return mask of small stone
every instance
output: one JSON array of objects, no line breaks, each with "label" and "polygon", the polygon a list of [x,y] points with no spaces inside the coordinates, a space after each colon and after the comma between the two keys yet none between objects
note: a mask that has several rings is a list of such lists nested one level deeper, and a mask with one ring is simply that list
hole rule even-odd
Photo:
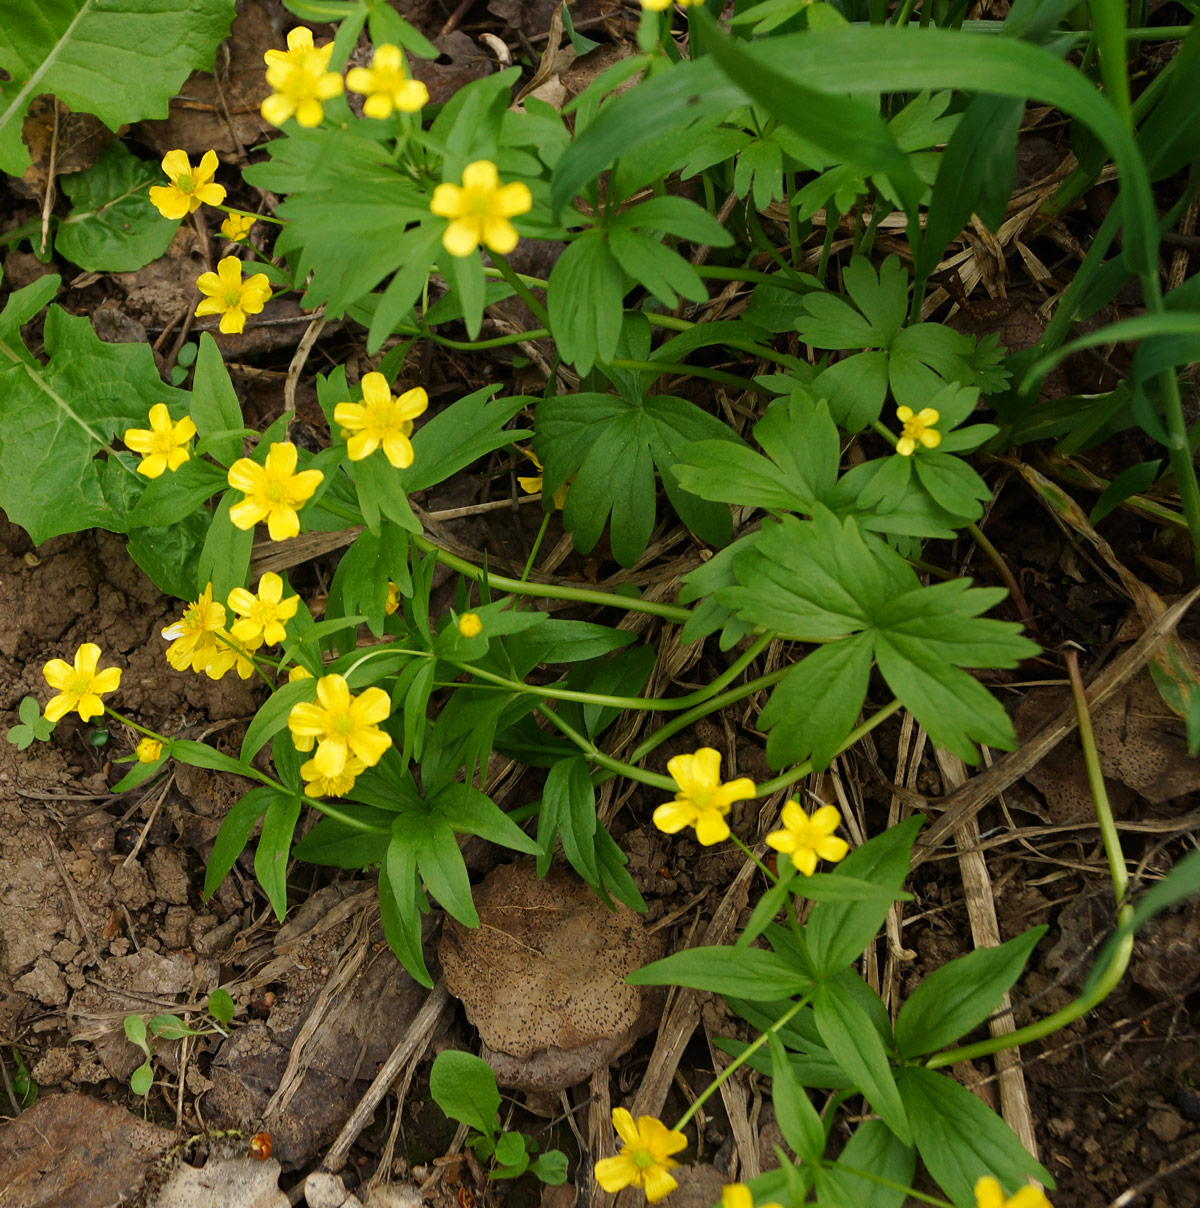
[{"label": "small stone", "polygon": [[315,1172],[307,1177],[304,1188],[305,1200],[309,1208],[343,1208],[347,1199],[347,1192],[340,1178],[335,1174],[324,1172]]},{"label": "small stone", "polygon": [[1150,1131],[1161,1141],[1165,1144],[1173,1143],[1186,1128],[1186,1122],[1177,1112],[1171,1109],[1161,1109],[1151,1113],[1147,1125]]},{"label": "small stone", "polygon": [[33,1067],[31,1073],[34,1081],[40,1085],[57,1085],[63,1083],[73,1075],[75,1066],[72,1051],[67,1047],[63,1046],[50,1049]]},{"label": "small stone", "polygon": [[68,988],[56,963],[48,957],[43,956],[37,960],[32,970],[15,981],[14,986],[18,992],[29,996],[48,1006],[55,1006],[65,1004],[68,998]]}]

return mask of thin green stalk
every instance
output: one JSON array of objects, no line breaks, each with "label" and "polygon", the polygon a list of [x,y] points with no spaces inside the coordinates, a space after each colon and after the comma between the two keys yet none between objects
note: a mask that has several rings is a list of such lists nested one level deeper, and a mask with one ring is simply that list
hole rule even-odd
[{"label": "thin green stalk", "polygon": [[511,267],[503,255],[494,251],[490,251],[491,258],[505,280],[521,298],[543,327],[550,330],[551,326],[545,306],[537,300],[528,286]]},{"label": "thin green stalk", "polygon": [[839,1160],[837,1164],[837,1169],[896,1191],[902,1191],[910,1198],[942,1208],[956,1208],[953,1204],[943,1199],[916,1190],[903,1184],[898,1183],[869,1171],[854,1167],[848,1166]]},{"label": "thin green stalk", "polygon": [[415,534],[411,538],[412,544],[424,552],[435,555],[439,561],[469,578],[481,582],[485,579],[494,587],[517,594],[539,598],[572,600],[582,603],[621,608],[626,610],[645,613],[681,623],[690,619],[691,610],[680,606],[658,603],[606,592],[555,584],[523,581],[490,573],[443,549],[423,536]]},{"label": "thin green stalk", "polygon": [[729,838],[759,870],[767,881],[772,884],[778,881],[778,877],[770,871],[760,858],[754,853],[751,848],[735,834],[731,832]]},{"label": "thin green stalk", "polygon": [[775,393],[748,379],[719,370],[678,362],[632,360],[617,358],[608,363],[614,368],[647,371],[651,371],[657,374],[674,373],[716,381],[745,391],[768,395]]},{"label": "thin green stalk", "polygon": [[[1120,984],[1132,955],[1134,936],[1131,928],[1114,948],[1107,967],[1091,989],[1060,1010],[1034,1023],[1006,1034],[937,1054],[925,1063],[928,1068],[935,1069],[1039,1040],[1054,1033],[1090,1012]],[[1132,920],[1133,910],[1127,902],[1128,874],[1108,796],[1092,727],[1086,696],[1075,653],[1068,650],[1066,661],[1078,718],[1078,732],[1090,788],[1104,844],[1118,908],[1118,925],[1124,927]]]},{"label": "thin green stalk", "polygon": [[535,708],[580,749],[593,762],[621,776],[670,792],[677,791],[678,786],[671,778],[639,769],[606,755],[589,740],[572,727],[553,710],[539,703]]},{"label": "thin green stalk", "polygon": [[551,513],[544,511],[540,527],[520,577],[522,582],[527,582],[541,545],[548,527]]},{"label": "thin green stalk", "polygon": [[761,1047],[767,1042],[770,1035],[776,1033],[798,1013],[809,1002],[809,996],[804,996],[798,1000],[777,1020],[727,1066],[708,1086],[687,1109],[674,1126],[675,1131],[682,1130],[693,1116],[722,1084]]}]

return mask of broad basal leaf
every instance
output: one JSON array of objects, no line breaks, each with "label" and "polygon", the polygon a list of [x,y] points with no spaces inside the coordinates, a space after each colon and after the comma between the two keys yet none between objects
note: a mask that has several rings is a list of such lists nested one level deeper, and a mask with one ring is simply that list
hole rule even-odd
[{"label": "broad basal leaf", "polygon": [[192,70],[211,68],[218,44],[227,36],[234,13],[234,0],[8,0],[0,27],[0,66],[9,76],[0,86],[0,170],[19,177],[31,160],[21,137],[23,119],[34,96],[53,93],[75,111],[95,114],[113,131],[125,123],[168,115],[168,104]]},{"label": "broad basal leaf", "polygon": [[[124,533],[127,514],[103,488],[100,464],[93,461],[97,452],[130,427],[146,428],[150,407],[160,401],[186,409],[186,393],[163,384],[147,344],[110,344],[99,341],[86,317],[72,317],[56,306],[46,313],[44,340],[48,359],[44,366],[30,365],[22,357],[24,350],[0,339],[0,393],[6,401],[0,412],[0,506],[39,543],[55,535],[96,527]],[[123,472],[136,480],[136,473],[122,461]]]},{"label": "broad basal leaf", "polygon": [[684,446],[699,440],[738,441],[725,425],[690,402],[671,396],[653,396],[634,402],[614,395],[582,394],[544,400],[537,409],[534,447],[545,468],[543,490],[549,493],[572,478],[564,510],[564,524],[573,534],[576,548],[585,553],[593,548],[611,511],[611,543],[614,556],[621,565],[631,566],[646,548],[655,520],[654,466],[660,470],[668,497],[685,524],[708,544],[724,545],[731,535],[731,520],[727,507],[702,500],[677,485],[671,472]]},{"label": "broad basal leaf", "polygon": [[135,158],[120,142],[113,142],[91,168],[61,177],[60,186],[73,203],[71,212],[56,229],[55,251],[87,271],[117,272],[137,270],[165,253],[180,224],[162,217],[149,199],[148,188],[164,180],[159,164]]}]

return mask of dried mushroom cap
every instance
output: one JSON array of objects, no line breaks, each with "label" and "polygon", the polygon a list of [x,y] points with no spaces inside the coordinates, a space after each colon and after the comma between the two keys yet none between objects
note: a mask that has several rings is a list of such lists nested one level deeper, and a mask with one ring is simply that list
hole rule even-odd
[{"label": "dried mushroom cap", "polygon": [[648,934],[639,915],[622,905],[612,912],[585,886],[558,869],[540,881],[531,862],[497,867],[480,885],[475,896],[481,926],[473,930],[447,919],[439,949],[446,985],[463,1003],[468,1017],[479,1032],[501,1083],[528,1089],[560,1089],[578,1082],[625,1051],[652,1027],[655,995],[623,981],[628,974],[662,954],[661,940]]}]

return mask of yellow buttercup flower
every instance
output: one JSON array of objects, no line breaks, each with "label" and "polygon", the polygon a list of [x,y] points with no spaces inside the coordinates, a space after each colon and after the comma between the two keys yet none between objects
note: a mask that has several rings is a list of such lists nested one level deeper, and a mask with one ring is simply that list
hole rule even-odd
[{"label": "yellow buttercup flower", "polygon": [[97,666],[101,653],[100,647],[92,642],[80,645],[75,653],[73,666],[62,659],[52,659],[44,665],[43,674],[49,685],[58,692],[45,706],[44,715],[50,722],[56,722],[74,709],[85,722],[104,713],[101,695],[113,692],[119,687],[122,671],[115,667],[97,671]]},{"label": "yellow buttercup flower", "polygon": [[299,597],[294,595],[283,599],[283,579],[275,572],[265,572],[259,579],[256,595],[243,588],[234,588],[228,596],[229,607],[241,618],[233,624],[230,631],[233,638],[244,645],[253,643],[255,648],[264,642],[269,645],[281,644],[286,638],[285,622],[295,617],[299,604]]},{"label": "yellow buttercup flower", "polygon": [[163,217],[174,220],[180,219],[195,211],[203,204],[220,205],[226,196],[226,189],[213,181],[219,159],[213,150],[205,152],[197,168],[193,169],[186,153],[178,149],[167,152],[162,161],[162,167],[170,181],[170,185],[150,187],[149,199]]},{"label": "yellow buttercup flower", "polygon": [[[752,1192],[746,1184],[740,1183],[725,1185],[722,1189],[722,1208],[755,1208]],[[760,1208],[782,1208],[777,1202],[768,1202],[757,1206]]]},{"label": "yellow buttercup flower", "polygon": [[206,272],[197,279],[197,287],[205,296],[193,313],[198,317],[220,314],[219,330],[223,334],[239,334],[243,332],[247,315],[261,312],[272,293],[265,273],[257,273],[242,281],[242,263],[237,257],[229,256],[219,260],[217,272]]},{"label": "yellow buttercup flower", "polygon": [[714,749],[705,747],[693,753],[675,756],[667,763],[668,771],[679,787],[674,801],[658,806],[653,815],[655,827],[671,835],[690,825],[695,828],[698,841],[703,845],[711,845],[728,838],[730,831],[725,819],[733,802],[752,797],[756,791],[754,782],[747,778],[740,778],[725,784],[720,779],[721,754]]},{"label": "yellow buttercup flower", "polygon": [[297,664],[289,669],[288,678],[289,683],[308,678],[313,678],[311,673],[306,667],[301,664]]},{"label": "yellow buttercup flower", "polygon": [[399,610],[401,603],[401,597],[399,589],[397,585],[394,581],[389,580],[388,584],[387,595],[384,608],[386,615],[393,615]]},{"label": "yellow buttercup flower", "polygon": [[431,198],[430,209],[434,215],[450,219],[442,240],[444,248],[453,256],[462,257],[472,254],[481,243],[499,254],[512,252],[518,241],[518,234],[509,219],[529,211],[532,205],[532,194],[524,183],[514,181],[501,186],[495,164],[485,159],[467,165],[463,171],[462,186],[447,182],[437,185]]},{"label": "yellow buttercup flower", "polygon": [[225,238],[234,242],[240,242],[245,241],[255,222],[254,216],[244,214],[229,214],[221,224],[220,231]]},{"label": "yellow buttercup flower", "polygon": [[327,779],[343,775],[351,757],[356,756],[368,767],[376,765],[393,740],[377,725],[390,715],[390,700],[388,693],[378,687],[369,687],[356,697],[351,694],[342,675],[332,674],[318,679],[316,685],[317,703],[303,702],[293,706],[287,721],[297,750],[307,753],[317,743],[312,772]]},{"label": "yellow buttercup flower", "polygon": [[643,1189],[648,1201],[654,1202],[670,1194],[678,1185],[677,1180],[668,1172],[679,1165],[671,1156],[687,1147],[686,1138],[682,1132],[670,1130],[657,1118],[643,1114],[635,1123],[630,1111],[616,1107],[612,1112],[613,1125],[623,1144],[620,1155],[597,1161],[594,1166],[595,1181],[607,1192],[614,1193],[629,1186]]},{"label": "yellow buttercup flower", "polygon": [[167,470],[174,471],[191,457],[187,444],[197,431],[194,421],[187,416],[173,424],[167,406],[161,403],[152,406],[149,413],[150,429],[127,429],[122,439],[129,449],[140,454],[142,458],[137,468],[139,473],[149,478],[156,478]]},{"label": "yellow buttercup flower", "polygon": [[370,68],[355,67],[346,76],[346,87],[352,91],[366,95],[363,111],[366,118],[385,119],[395,110],[407,113],[416,112],[428,103],[429,95],[425,83],[407,77],[402,51],[394,45],[385,43],[378,46],[375,50]]},{"label": "yellow buttercup flower", "polygon": [[349,755],[341,773],[329,776],[322,775],[317,769],[316,760],[310,759],[301,765],[300,773],[305,782],[305,792],[312,797],[341,797],[350,791],[358,775],[365,771],[367,765],[355,755]]},{"label": "yellow buttercup flower", "polygon": [[456,627],[461,636],[469,639],[478,636],[483,630],[483,624],[481,619],[476,613],[468,612],[458,618]]},{"label": "yellow buttercup flower", "polygon": [[138,743],[135,749],[136,758],[139,763],[148,764],[157,762],[162,753],[163,745],[161,741],[148,737],[143,737]]},{"label": "yellow buttercup flower", "polygon": [[833,863],[842,860],[850,850],[847,842],[833,834],[841,822],[840,812],[832,805],[821,805],[810,818],[794,799],[784,804],[781,814],[782,829],[768,834],[765,841],[771,848],[788,854],[798,871],[807,877],[814,874],[819,858]]},{"label": "yellow buttercup flower", "polygon": [[295,445],[289,442],[271,444],[263,466],[247,458],[238,459],[229,469],[227,477],[230,486],[246,495],[246,499],[230,508],[230,519],[237,528],[245,530],[266,519],[271,540],[280,541],[295,537],[300,533],[298,511],[313,494],[325,476],[318,469],[295,473],[298,457]]},{"label": "yellow buttercup flower", "polygon": [[402,469],[411,466],[413,459],[413,450],[410,438],[413,427],[412,420],[427,410],[428,398],[424,388],[416,387],[393,397],[386,378],[379,372],[369,372],[362,379],[363,402],[359,403],[342,402],[335,405],[334,421],[348,432],[347,449],[350,460],[357,461],[364,459],[382,445],[385,455],[393,467]]},{"label": "yellow buttercup flower", "polygon": [[301,127],[316,127],[324,117],[322,102],[343,93],[343,81],[340,74],[327,70],[334,46],[332,42],[314,47],[311,30],[299,26],[288,33],[288,52],[269,50],[263,56],[267,64],[266,81],[273,91],[261,104],[262,117],[273,125],[280,126],[294,115]]},{"label": "yellow buttercup flower", "polygon": [[979,1179],[975,1186],[976,1208],[1052,1208],[1050,1201],[1041,1189],[1032,1185],[1023,1186],[1012,1197],[1006,1197],[1000,1184],[993,1176],[986,1176]]},{"label": "yellow buttercup flower", "polygon": [[162,630],[160,635],[171,642],[165,657],[173,668],[180,671],[191,669],[196,672],[205,672],[211,679],[220,679],[235,663],[238,655],[224,642],[226,613],[224,606],[212,600],[212,586],[211,581],[196,600],[188,604],[180,620]]},{"label": "yellow buttercup flower", "polygon": [[[542,472],[543,468],[542,463],[531,449],[526,455],[539,472],[537,476],[518,476],[517,481],[522,490],[532,494],[542,492],[544,480]],[[559,511],[563,508],[569,489],[568,484],[564,482],[557,487],[553,494],[553,506]]]},{"label": "yellow buttercup flower", "polygon": [[896,452],[904,456],[911,456],[919,445],[932,449],[941,443],[942,435],[932,426],[938,423],[940,416],[936,409],[927,407],[916,413],[909,406],[899,406],[896,410],[897,417],[902,423],[902,435],[897,441]]}]

